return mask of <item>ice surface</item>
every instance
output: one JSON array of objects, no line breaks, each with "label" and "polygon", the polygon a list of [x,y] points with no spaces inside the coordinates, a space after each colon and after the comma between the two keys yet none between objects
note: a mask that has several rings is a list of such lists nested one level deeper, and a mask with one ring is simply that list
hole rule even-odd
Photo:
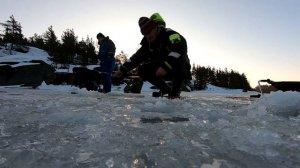
[{"label": "ice surface", "polygon": [[[300,92],[274,92],[264,95],[258,99],[250,99],[248,95],[257,93],[244,93],[240,90],[230,90],[208,85],[208,90],[196,92],[183,92],[184,100],[169,100],[165,98],[152,98],[149,82],[144,84],[142,94],[123,94],[124,86],[114,87],[112,93],[103,94],[69,86],[55,86],[42,84],[38,89],[33,89],[16,86],[0,87],[0,167],[28,168],[39,167],[47,168],[90,167],[118,168],[163,167],[237,168],[295,168],[300,167]],[[23,65],[27,61],[34,59],[47,61],[48,54],[41,50],[31,47],[28,54],[17,53],[10,55],[0,52],[0,61],[24,61],[15,66]],[[166,120],[156,123],[142,123],[140,118],[156,118],[166,119],[177,117],[188,118],[190,121],[173,122]],[[72,66],[67,71],[71,72]]]},{"label": "ice surface", "polygon": [[[299,124],[300,96],[298,92],[275,92],[258,99],[249,99],[249,93],[212,91],[183,93],[184,100],[171,100],[164,98],[151,98],[151,92],[144,91],[140,94],[123,94],[121,88],[114,88],[114,92],[107,94],[102,94],[68,86],[48,86],[44,85],[36,89],[32,89],[16,87],[0,87],[0,167],[155,167],[217,167],[221,168],[244,167],[262,167],[266,168],[287,167],[300,167],[300,137]],[[143,117],[158,117],[162,118],[181,117],[189,118],[189,121],[177,122],[143,123],[139,120]]]}]

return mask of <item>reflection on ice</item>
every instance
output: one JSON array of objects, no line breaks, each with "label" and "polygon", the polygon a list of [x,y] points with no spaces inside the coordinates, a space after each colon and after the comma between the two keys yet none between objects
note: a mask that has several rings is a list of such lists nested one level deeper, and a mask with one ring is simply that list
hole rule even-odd
[{"label": "reflection on ice", "polygon": [[201,165],[201,167],[199,168],[221,168],[222,163],[226,162],[223,160],[213,159],[213,163],[211,164],[205,164]]}]

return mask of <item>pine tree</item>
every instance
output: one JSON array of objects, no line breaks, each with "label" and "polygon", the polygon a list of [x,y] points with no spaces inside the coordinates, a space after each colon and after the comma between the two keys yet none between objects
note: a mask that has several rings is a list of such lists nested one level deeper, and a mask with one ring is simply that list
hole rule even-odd
[{"label": "pine tree", "polygon": [[193,65],[192,72],[192,74],[195,80],[194,87],[195,90],[202,90],[207,88],[207,80],[206,76],[207,78],[205,67],[197,66]]},{"label": "pine tree", "polygon": [[5,34],[3,36],[3,41],[6,43],[11,43],[11,50],[15,44],[22,44],[23,40],[22,28],[21,24],[17,21],[15,19],[13,15],[11,15],[9,19],[4,23],[0,23],[4,28]]},{"label": "pine tree", "polygon": [[209,73],[208,77],[209,75],[209,83],[213,84],[213,86],[216,82],[216,72],[215,68],[211,68],[209,67],[208,75]]},{"label": "pine tree", "polygon": [[37,35],[35,32],[34,36],[29,38],[29,41],[30,45],[41,49],[45,49],[45,45],[43,37],[41,35]]},{"label": "pine tree", "polygon": [[59,43],[56,36],[52,26],[50,26],[46,32],[45,32],[43,36],[44,38],[45,45],[45,49],[48,53],[49,55],[49,59],[53,61],[57,60],[58,58],[57,59],[59,48]]},{"label": "pine tree", "polygon": [[95,48],[92,39],[91,39],[87,36],[86,40],[82,39],[76,46],[76,54],[77,58],[75,59],[79,62],[78,63],[84,66],[90,64],[96,64],[98,62],[96,53],[95,52]]},{"label": "pine tree", "polygon": [[92,64],[94,64],[98,63],[98,56],[96,54],[94,43],[92,39],[93,38],[89,38],[87,35],[87,38],[85,42],[87,46],[86,51],[86,53],[88,57],[88,62]]},{"label": "pine tree", "polygon": [[63,32],[63,34],[61,38],[62,40],[62,44],[60,54],[61,52],[60,59],[60,63],[64,64],[68,64],[73,63],[74,58],[76,51],[77,37],[76,37],[73,29],[67,29],[67,30]]},{"label": "pine tree", "polygon": [[79,63],[81,65],[86,66],[88,63],[87,46],[86,43],[84,39],[82,39],[76,46],[76,58],[75,56],[76,63]]},{"label": "pine tree", "polygon": [[241,77],[242,83],[241,81],[244,90],[252,90],[252,89],[249,83],[245,74],[243,73],[242,73]]},{"label": "pine tree", "polygon": [[236,72],[232,70],[231,71],[229,74],[228,81],[228,87],[231,89],[242,89],[240,76],[239,73]]}]

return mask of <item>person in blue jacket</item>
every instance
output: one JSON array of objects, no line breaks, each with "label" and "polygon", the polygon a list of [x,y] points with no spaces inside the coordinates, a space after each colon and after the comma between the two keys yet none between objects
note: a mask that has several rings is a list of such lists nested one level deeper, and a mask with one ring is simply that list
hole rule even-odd
[{"label": "person in blue jacket", "polygon": [[112,84],[111,79],[113,69],[115,64],[115,60],[114,55],[115,57],[115,52],[116,48],[114,43],[113,42],[108,36],[104,36],[102,33],[98,33],[97,35],[98,43],[100,46],[99,52],[98,54],[98,58],[100,61],[100,71],[103,75],[103,88],[102,92],[105,93],[111,92],[111,88]]}]

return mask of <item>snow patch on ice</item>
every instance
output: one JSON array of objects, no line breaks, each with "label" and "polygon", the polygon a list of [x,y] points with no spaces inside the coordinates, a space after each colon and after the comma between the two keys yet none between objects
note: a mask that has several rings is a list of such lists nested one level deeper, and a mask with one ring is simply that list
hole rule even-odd
[{"label": "snow patch on ice", "polygon": [[269,95],[265,94],[264,95],[257,103],[252,105],[252,107],[257,108],[257,111],[253,110],[249,111],[248,115],[253,117],[253,114],[258,115],[259,112],[261,116],[267,113],[269,113],[283,117],[287,118],[290,117],[295,117],[299,116],[300,110],[300,93],[298,92],[289,91],[287,92],[278,91],[276,92],[272,92]]}]

